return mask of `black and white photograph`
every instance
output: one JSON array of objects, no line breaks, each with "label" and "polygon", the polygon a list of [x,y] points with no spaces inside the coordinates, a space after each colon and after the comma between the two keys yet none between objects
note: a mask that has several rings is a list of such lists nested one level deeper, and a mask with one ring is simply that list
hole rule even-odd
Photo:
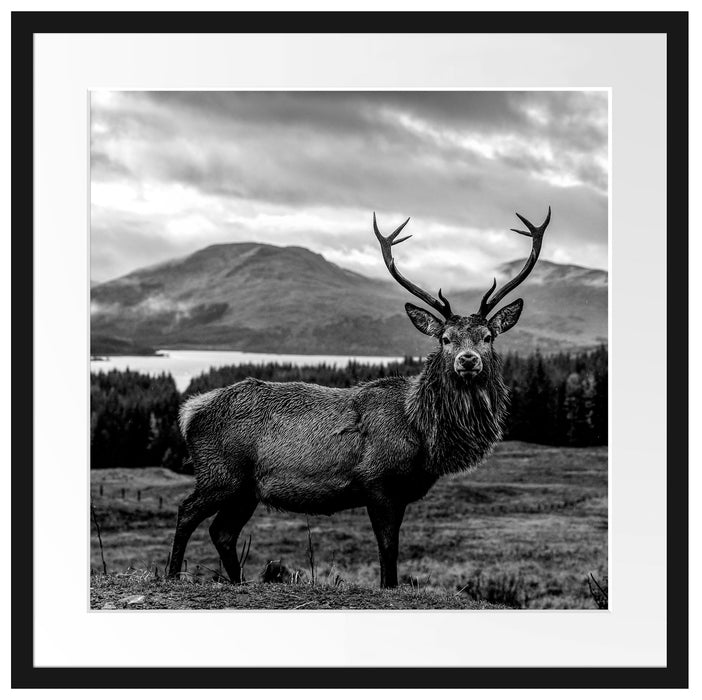
[{"label": "black and white photograph", "polygon": [[90,97],[90,610],[522,610],[607,610],[609,581],[609,92],[605,89],[232,91],[91,90]]}]

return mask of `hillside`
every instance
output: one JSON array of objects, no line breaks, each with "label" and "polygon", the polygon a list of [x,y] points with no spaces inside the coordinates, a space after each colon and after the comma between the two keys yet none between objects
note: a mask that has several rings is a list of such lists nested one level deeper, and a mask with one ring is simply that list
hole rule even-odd
[{"label": "hillside", "polygon": [[[413,299],[393,281],[369,278],[334,265],[319,255],[301,247],[278,247],[257,242],[212,245],[189,256],[139,270],[91,288],[91,321],[92,353],[109,354],[116,347],[206,348],[264,352],[373,355],[426,354],[433,342],[417,333],[404,314],[403,303]],[[544,351],[589,347],[607,341],[607,272],[540,261],[530,279],[517,290],[527,303],[520,325],[499,341],[502,350],[530,351],[538,347]],[[485,289],[451,293],[452,308],[466,314],[474,311]],[[498,283],[511,277],[522,261],[507,264],[498,271]]]}]

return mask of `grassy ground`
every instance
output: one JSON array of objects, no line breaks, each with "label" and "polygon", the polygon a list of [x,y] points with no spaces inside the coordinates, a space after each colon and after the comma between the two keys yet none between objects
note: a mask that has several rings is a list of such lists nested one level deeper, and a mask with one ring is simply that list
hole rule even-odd
[{"label": "grassy ground", "polygon": [[[475,607],[476,603],[525,608],[596,608],[586,580],[590,571],[602,582],[607,579],[607,448],[553,448],[514,442],[499,445],[493,456],[476,472],[441,479],[423,501],[409,505],[401,533],[399,574],[404,585],[398,592],[379,592],[376,544],[364,509],[356,509],[328,517],[309,517],[300,515],[268,511],[260,506],[243,532],[243,539],[252,538],[245,573],[250,585],[234,588],[213,582],[220,565],[205,522],[194,534],[187,552],[188,570],[182,582],[163,582],[162,577],[169,552],[178,503],[192,488],[192,478],[157,468],[96,470],[92,472],[92,494],[96,518],[101,528],[105,560],[110,577],[92,576],[93,607],[126,606],[125,597],[145,595],[145,603],[132,603],[127,607],[295,607],[303,603],[307,609],[321,607]],[[269,561],[281,562],[286,580],[292,578],[295,584],[269,585],[255,583]],[[102,571],[100,550],[93,525],[91,563],[94,571]],[[309,537],[312,541],[315,586],[311,584]]]},{"label": "grassy ground", "polygon": [[406,584],[392,591],[342,583],[338,585],[300,583],[296,584],[270,584],[251,582],[238,586],[210,581],[175,581],[156,578],[146,571],[128,574],[93,575],[91,582],[91,608],[96,609],[336,609],[358,610],[363,609],[492,609],[506,607],[471,600],[456,592],[426,590]]}]

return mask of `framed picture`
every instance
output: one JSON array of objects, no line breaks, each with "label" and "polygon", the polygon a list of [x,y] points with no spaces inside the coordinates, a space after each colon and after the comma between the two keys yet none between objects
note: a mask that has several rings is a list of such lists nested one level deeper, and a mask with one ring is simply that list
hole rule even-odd
[{"label": "framed picture", "polygon": [[13,686],[18,687],[683,687],[687,686],[687,379],[684,359],[687,331],[687,13],[246,13],[14,13],[13,18],[13,372],[33,377],[33,392],[13,386]]}]

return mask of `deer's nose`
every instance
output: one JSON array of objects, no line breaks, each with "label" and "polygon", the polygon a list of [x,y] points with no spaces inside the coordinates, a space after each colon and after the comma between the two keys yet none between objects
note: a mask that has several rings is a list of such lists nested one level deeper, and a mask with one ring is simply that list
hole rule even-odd
[{"label": "deer's nose", "polygon": [[454,367],[457,372],[464,372],[477,373],[482,370],[482,360],[476,352],[472,351],[464,351],[455,358]]}]

